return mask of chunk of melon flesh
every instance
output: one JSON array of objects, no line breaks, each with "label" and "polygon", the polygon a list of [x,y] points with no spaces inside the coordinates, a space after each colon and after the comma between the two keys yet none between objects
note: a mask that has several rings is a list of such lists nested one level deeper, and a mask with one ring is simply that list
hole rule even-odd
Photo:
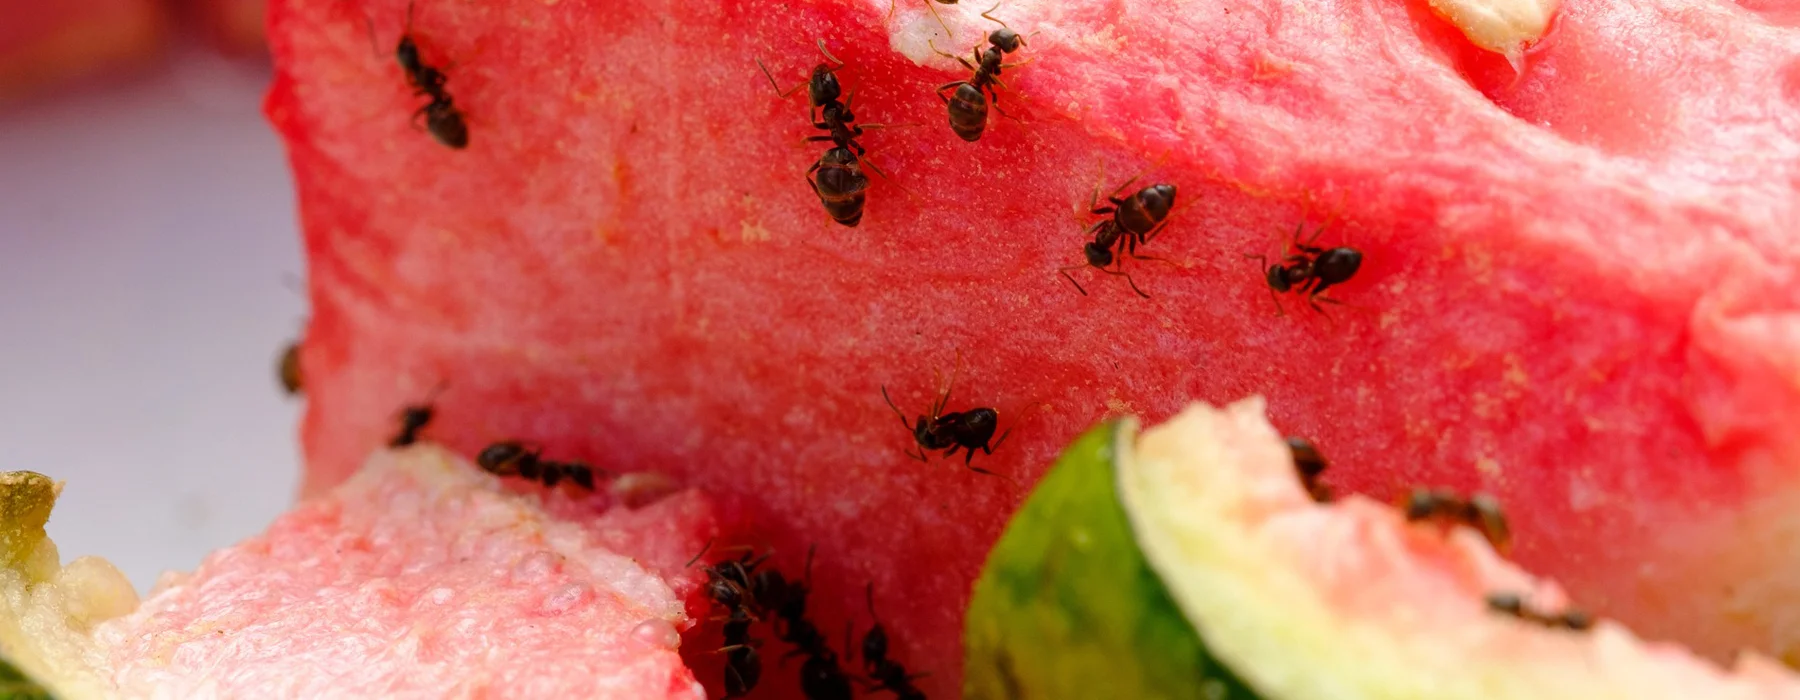
[{"label": "chunk of melon flesh", "polygon": [[[1800,78],[1789,37],[1752,14],[1713,0],[1589,0],[1568,4],[1513,90],[1479,78],[1512,70],[1417,3],[1389,0],[1184,2],[1010,1],[994,14],[1031,38],[1001,97],[1018,121],[995,116],[981,142],[956,139],[932,89],[969,71],[931,51],[936,24],[920,0],[810,4],[777,0],[513,3],[419,1],[412,31],[470,120],[471,147],[451,152],[408,123],[419,104],[390,52],[406,23],[406,1],[272,3],[277,74],[267,107],[294,164],[314,303],[306,347],[308,492],[336,485],[393,432],[393,412],[447,382],[431,434],[468,455],[507,437],[542,442],[547,454],[665,470],[717,497],[758,529],[731,536],[795,556],[816,543],[821,626],[837,630],[873,581],[879,607],[910,606],[885,621],[907,663],[933,673],[919,683],[935,696],[955,689],[968,587],[1022,493],[943,459],[924,466],[900,454],[912,443],[878,390],[915,415],[934,399],[933,373],[965,359],[950,410],[995,406],[1009,440],[973,463],[1030,483],[1069,440],[1111,413],[1170,416],[1187,401],[1265,394],[1282,429],[1311,438],[1335,463],[1331,486],[1384,499],[1415,485],[1491,490],[1515,516],[1516,558],[1557,578],[1595,610],[1724,659],[1744,645],[1779,653],[1799,647],[1800,568],[1768,553],[1799,550],[1800,463],[1800,248],[1796,248]],[[829,221],[801,174],[818,158],[801,93],[779,101],[754,62],[760,58],[786,89],[820,61],[815,38],[849,64],[839,75],[864,121],[922,126],[871,131],[862,143],[893,180],[871,177],[865,221],[852,231]],[[1180,210],[1143,252],[1177,263],[1126,262],[1152,300],[1093,270],[1072,271],[1091,295],[1078,295],[1055,268],[1079,262],[1092,188],[1112,189],[1168,152],[1144,178],[1178,185]],[[1251,254],[1277,255],[1302,217],[1317,225],[1339,213],[1320,241],[1360,248],[1366,261],[1326,320],[1292,297],[1279,318]],[[963,54],[996,25],[977,16],[992,2],[937,7],[959,36],[934,46]]]},{"label": "chunk of melon flesh", "polygon": [[1448,531],[1411,525],[1392,507],[1355,495],[1330,504],[1316,505],[1299,485],[1284,441],[1265,419],[1263,400],[1253,397],[1220,409],[1198,403],[1139,437],[1134,426],[1119,432],[1119,495],[1144,553],[1215,656],[1268,697],[1302,700],[1313,698],[1455,699],[1632,698],[1800,698],[1800,677],[1755,654],[1743,654],[1731,674],[1675,645],[1641,641],[1622,625],[1603,619],[1585,633],[1555,630],[1490,612],[1484,597],[1493,592],[1517,592],[1535,606],[1556,612],[1568,603],[1558,586],[1535,578],[1497,555],[1475,531],[1460,527]]},{"label": "chunk of melon flesh", "polygon": [[[63,693],[70,677],[82,682],[68,697],[465,697],[704,698],[703,689],[679,657],[680,630],[693,624],[686,610],[697,596],[698,576],[684,565],[715,529],[711,502],[695,491],[681,491],[638,509],[603,507],[602,498],[576,499],[560,493],[512,493],[498,480],[433,445],[377,453],[355,477],[327,495],[298,505],[260,535],[210,555],[192,574],[170,574],[135,611],[92,596],[57,599],[55,591],[89,590],[95,569],[79,560],[62,570],[58,583],[30,583],[22,569],[0,571],[10,607],[3,621],[29,629],[32,656],[50,661],[25,667]],[[55,625],[59,610],[118,615],[88,629],[86,624]]]}]

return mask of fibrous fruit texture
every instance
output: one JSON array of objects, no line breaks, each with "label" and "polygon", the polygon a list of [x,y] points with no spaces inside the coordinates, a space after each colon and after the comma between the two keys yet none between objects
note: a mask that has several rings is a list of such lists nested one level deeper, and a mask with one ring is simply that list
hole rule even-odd
[{"label": "fibrous fruit texture", "polygon": [[[1520,563],[1559,579],[1594,611],[1721,658],[1746,645],[1785,655],[1800,647],[1800,625],[1778,612],[1800,602],[1800,576],[1780,553],[1795,551],[1796,259],[1800,44],[1781,16],[1710,0],[1574,0],[1514,69],[1419,2],[1271,0],[1212,3],[1013,2],[992,13],[1028,39],[1002,77],[1001,107],[978,142],[957,139],[932,88],[970,75],[956,60],[994,27],[974,5],[936,6],[951,37],[922,3],[653,2],[418,2],[409,31],[468,125],[468,147],[452,151],[408,123],[421,105],[389,51],[409,28],[404,1],[274,4],[270,26],[278,73],[266,107],[289,148],[309,253],[313,309],[305,350],[309,492],[340,482],[391,432],[393,411],[444,386],[430,435],[467,454],[503,437],[535,440],[559,458],[671,473],[720,498],[728,539],[774,546],[789,571],[816,544],[820,626],[834,630],[872,582],[896,649],[933,695],[958,687],[958,636],[970,583],[1022,491],[946,460],[922,464],[901,454],[914,440],[882,400],[883,385],[911,419],[935,398],[934,373],[960,368],[948,410],[995,407],[1008,440],[974,463],[1029,485],[1061,446],[1108,413],[1166,416],[1190,400],[1266,395],[1273,423],[1331,455],[1333,488],[1389,499],[1415,484],[1491,491],[1507,504]],[[762,61],[787,89],[821,61],[816,39],[847,65],[836,73],[860,122],[889,124],[858,139],[888,179],[872,175],[859,227],[834,224],[804,177],[829,144],[810,143],[805,92],[780,100],[756,64]],[[1076,268],[1081,295],[1056,271],[1082,262],[1090,198],[1143,171],[1131,189],[1164,182],[1179,189],[1165,228],[1123,263],[1147,300],[1118,278]],[[1361,267],[1317,313],[1290,291],[1278,316],[1258,254],[1275,259],[1301,223],[1325,246],[1358,248]]]}]

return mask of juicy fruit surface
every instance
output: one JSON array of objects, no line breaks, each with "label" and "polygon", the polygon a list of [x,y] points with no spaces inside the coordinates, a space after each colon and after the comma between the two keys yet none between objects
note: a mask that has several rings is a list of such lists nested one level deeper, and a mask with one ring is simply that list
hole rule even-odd
[{"label": "juicy fruit surface", "polygon": [[[882,383],[914,415],[932,400],[931,374],[964,359],[950,410],[992,405],[1013,434],[985,466],[1029,483],[1062,445],[1108,412],[1166,416],[1188,400],[1264,394],[1282,431],[1309,437],[1332,459],[1332,486],[1387,500],[1413,484],[1493,491],[1508,507],[1520,562],[1561,579],[1592,610],[1720,656],[1746,645],[1782,653],[1800,643],[1800,627],[1767,612],[1800,600],[1800,575],[1768,553],[1795,551],[1796,363],[1796,202],[1800,40],[1736,6],[1698,0],[1570,1],[1516,80],[1503,57],[1476,48],[1419,2],[1270,0],[1238,3],[1012,3],[996,13],[1029,37],[1030,65],[1006,72],[1008,111],[973,145],[953,136],[931,87],[968,74],[926,44],[938,24],[916,3],[850,3],[457,3],[420,1],[411,28],[427,61],[443,67],[470,127],[470,147],[453,153],[407,124],[417,106],[390,51],[405,25],[405,3],[275,3],[270,34],[279,72],[266,108],[289,146],[311,261],[313,316],[306,338],[308,490],[334,485],[392,430],[393,411],[445,384],[431,435],[470,455],[493,439],[536,439],[557,456],[673,473],[720,497],[731,533],[776,548],[786,570],[816,543],[822,627],[833,630],[871,580],[897,648],[933,695],[956,689],[961,610],[984,554],[1020,497],[1002,481],[902,456],[910,441],[878,394]],[[831,224],[801,175],[825,148],[809,143],[802,97],[777,100],[754,60],[795,83],[818,61],[817,37],[850,65],[839,73],[862,121],[920,126],[873,131],[861,141],[894,182],[872,178],[865,218],[856,230]],[[1076,295],[1055,269],[1078,262],[1092,188],[1110,189],[1167,153],[1146,179],[1180,186],[1169,228],[1141,252],[1175,261],[1126,265],[1154,298],[1141,301],[1116,279],[1076,270],[1091,296]],[[1361,248],[1364,262],[1326,321],[1292,299],[1278,318],[1250,254],[1276,255],[1297,223],[1336,217],[1321,242]],[[937,9],[960,33],[935,45],[961,54],[991,27],[966,3]]]},{"label": "juicy fruit surface", "polygon": [[712,523],[710,505],[696,492],[683,492],[638,510],[590,510],[585,519],[568,520],[546,514],[579,508],[563,496],[524,496],[502,492],[498,481],[434,447],[378,454],[364,471],[328,496],[300,504],[259,536],[211,555],[193,574],[171,576],[137,611],[101,624],[94,636],[118,692],[137,697],[322,697],[326,696],[700,698],[705,694],[674,648],[678,629],[689,625],[686,603],[699,581],[681,567],[705,540]]}]

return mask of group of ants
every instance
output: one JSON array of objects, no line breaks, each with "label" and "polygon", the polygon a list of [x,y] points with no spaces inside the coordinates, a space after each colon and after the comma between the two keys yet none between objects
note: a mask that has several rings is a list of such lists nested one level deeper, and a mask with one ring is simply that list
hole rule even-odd
[{"label": "group of ants", "polygon": [[[861,223],[869,182],[862,168],[886,177],[879,167],[866,159],[867,149],[858,142],[866,129],[884,125],[858,124],[849,103],[854,96],[845,97],[836,73],[847,64],[830,54],[821,38],[816,45],[827,60],[816,65],[805,83],[783,91],[760,59],[755,62],[782,99],[805,87],[809,96],[809,116],[812,127],[826,133],[806,138],[808,142],[828,142],[831,146],[806,170],[805,179],[832,220],[851,228]],[[1127,180],[1107,196],[1107,205],[1100,206],[1098,187],[1090,199],[1090,214],[1105,217],[1087,229],[1082,262],[1057,270],[1084,297],[1088,292],[1069,272],[1089,266],[1104,274],[1123,278],[1138,297],[1151,298],[1122,267],[1124,257],[1165,263],[1165,259],[1137,254],[1138,247],[1150,243],[1162,231],[1175,205],[1177,187],[1166,183],[1150,184],[1125,197],[1120,196],[1142,173]],[[939,85],[934,92],[945,103],[951,130],[968,143],[979,140],[985,131],[990,103],[996,112],[1005,115],[999,104],[1002,70],[1030,62],[1004,63],[1005,57],[1024,48],[1027,39],[991,15],[999,4],[980,15],[1002,26],[987,35],[987,45],[972,48],[973,60],[940,51],[973,72],[969,78]],[[1245,256],[1259,260],[1272,298],[1281,293],[1298,292],[1314,310],[1324,313],[1320,301],[1337,303],[1323,292],[1352,278],[1361,266],[1362,252],[1348,245],[1330,248],[1313,245],[1325,227],[1319,227],[1308,241],[1300,241],[1304,226],[1296,229],[1292,246],[1296,251],[1272,265],[1263,254]],[[426,130],[440,143],[454,149],[466,148],[470,136],[463,115],[448,91],[445,72],[424,62],[411,32],[413,6],[409,2],[407,24],[394,53],[415,95],[429,98],[412,116],[415,129],[423,117]],[[369,25],[371,43],[375,42],[372,21]],[[932,0],[941,4],[955,4],[955,0]]]},{"label": "group of ants", "polygon": [[[723,618],[726,697],[742,697],[758,684],[762,666],[750,626],[759,619],[771,620],[777,638],[793,647],[789,656],[806,656],[800,671],[802,693],[809,700],[850,699],[853,681],[895,693],[901,700],[921,700],[926,696],[911,683],[919,677],[888,656],[888,636],[878,617],[861,642],[865,679],[844,672],[825,635],[805,616],[813,554],[809,549],[804,580],[792,582],[752,553],[704,567],[707,598],[727,612]],[[843,225],[856,227],[861,218],[867,184],[860,164],[881,175],[857,140],[868,125],[858,125],[834,73],[844,66],[819,41],[819,49],[832,63],[816,65],[807,83],[814,127],[828,132],[807,140],[832,142],[832,146],[807,172],[807,179],[830,216]],[[1152,184],[1123,199],[1116,195],[1136,180],[1136,175],[1108,197],[1109,206],[1091,206],[1092,214],[1109,216],[1088,229],[1093,239],[1084,246],[1086,265],[1123,278],[1139,296],[1149,298],[1122,269],[1108,269],[1123,255],[1154,261],[1135,252],[1159,233],[1174,206],[1176,188],[1169,184]],[[965,467],[982,474],[1001,476],[971,464],[977,450],[989,455],[1006,439],[1010,429],[995,440],[999,412],[986,407],[946,413],[955,374],[926,414],[909,421],[882,386],[882,395],[920,449],[907,455],[923,461],[928,451],[944,450],[946,458],[966,450]],[[988,49],[975,48],[976,65],[953,55],[975,73],[970,79],[940,86],[937,93],[948,105],[951,128],[966,141],[978,141],[985,128],[989,100],[998,111],[999,78],[1003,57],[1024,45],[1025,39],[1003,24],[988,36]],[[1303,229],[1296,229],[1294,245],[1298,252],[1267,268],[1266,280],[1272,294],[1299,291],[1316,311],[1325,289],[1349,280],[1361,265],[1361,252],[1347,246],[1327,249],[1299,240]],[[1510,531],[1498,502],[1484,493],[1466,497],[1444,490],[1414,489],[1401,504],[1407,521],[1469,526],[1483,535],[1497,552],[1510,546]],[[541,449],[514,439],[491,443],[477,454],[476,465],[495,476],[517,477],[553,488],[565,482],[591,492],[607,473],[584,462],[544,459]],[[430,98],[415,114],[438,141],[451,148],[466,148],[469,133],[442,71],[423,62],[409,30],[400,40],[395,54],[416,94]],[[1486,596],[1489,609],[1550,627],[1584,631],[1592,625],[1591,617],[1573,608],[1554,614],[1534,610],[1518,594],[1503,592]],[[1316,502],[1329,502],[1334,496],[1321,479],[1328,465],[1321,453],[1303,437],[1286,438],[1301,486]],[[435,415],[430,401],[402,408],[390,447],[414,445]],[[302,392],[297,342],[288,346],[280,359],[280,380],[290,395]],[[1060,271],[1084,296],[1087,292],[1068,272],[1074,265]],[[872,583],[866,591],[870,613],[874,615]],[[689,567],[712,548],[710,541]],[[775,78],[757,61],[773,87]]]}]

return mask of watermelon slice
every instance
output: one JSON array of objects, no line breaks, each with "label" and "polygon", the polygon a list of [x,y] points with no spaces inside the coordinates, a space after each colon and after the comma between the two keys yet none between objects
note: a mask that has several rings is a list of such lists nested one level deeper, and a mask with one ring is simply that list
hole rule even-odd
[{"label": "watermelon slice", "polygon": [[[58,570],[55,546],[41,537],[53,494],[6,487],[7,503],[31,502],[33,543],[0,574],[0,651],[65,697],[476,697],[704,698],[704,689],[681,659],[679,631],[693,624],[688,608],[698,605],[699,574],[684,565],[714,532],[712,505],[697,492],[681,491],[636,509],[560,493],[517,493],[439,448],[425,445],[377,454],[355,478],[283,515],[264,534],[213,554],[192,574],[170,574],[141,606],[119,572],[99,560],[78,560]],[[21,520],[16,507],[4,510],[8,528]]]},{"label": "watermelon slice", "polygon": [[[913,419],[939,395],[934,374],[958,376],[947,410],[996,408],[1008,440],[973,463],[1029,485],[1060,446],[1109,413],[1167,416],[1188,401],[1263,394],[1283,431],[1308,437],[1339,466],[1325,479],[1335,491],[1389,500],[1416,485],[1493,492],[1510,511],[1517,561],[1558,578],[1592,611],[1721,659],[1746,646],[1785,656],[1800,648],[1800,576],[1773,552],[1792,551],[1797,430],[1796,259],[1785,233],[1799,223],[1800,123],[1787,118],[1800,85],[1788,36],[1749,11],[1700,0],[1585,0],[1569,3],[1516,69],[1419,2],[1255,0],[1214,5],[1017,1],[992,13],[1029,39],[1005,75],[1000,115],[973,144],[956,137],[934,88],[970,72],[932,48],[964,54],[995,27],[973,3],[934,8],[956,35],[947,38],[922,3],[723,2],[416,3],[384,1],[272,4],[269,35],[279,71],[266,105],[293,162],[311,267],[312,321],[305,337],[307,492],[329,490],[390,434],[393,411],[444,386],[433,435],[467,456],[502,438],[536,441],[551,457],[670,473],[719,498],[726,541],[772,545],[787,572],[816,544],[820,627],[836,630],[871,582],[894,646],[933,696],[958,688],[959,639],[970,583],[1023,491],[942,458],[925,465],[904,455],[914,438],[882,401],[882,386]],[[858,228],[833,223],[805,175],[820,156],[802,94],[778,99],[757,61],[789,88],[821,62],[821,37],[862,122],[895,125],[860,138],[888,179],[871,176]],[[1166,228],[1138,251],[1173,262],[1125,261],[1148,301],[1114,278],[1077,268],[1084,296],[1056,273],[1081,261],[1091,199],[1137,174],[1180,191]],[[1276,258],[1300,223],[1324,245],[1358,248],[1363,263],[1322,316],[1290,293],[1279,316],[1255,254]],[[423,105],[390,51],[408,31],[467,123],[468,148],[447,149],[411,123]]]},{"label": "watermelon slice", "polygon": [[1071,446],[1012,522],[988,561],[969,614],[966,699],[1134,697],[1237,699],[1353,698],[1459,700],[1570,698],[1800,698],[1800,676],[1757,654],[1745,654],[1729,674],[1673,645],[1643,642],[1615,621],[1557,626],[1570,604],[1560,586],[1532,577],[1499,556],[1472,527],[1442,531],[1410,524],[1393,508],[1356,495],[1320,506],[1302,486],[1283,440],[1265,418],[1263,400],[1254,397],[1221,409],[1199,404],[1141,435],[1131,418],[1096,428]]}]

